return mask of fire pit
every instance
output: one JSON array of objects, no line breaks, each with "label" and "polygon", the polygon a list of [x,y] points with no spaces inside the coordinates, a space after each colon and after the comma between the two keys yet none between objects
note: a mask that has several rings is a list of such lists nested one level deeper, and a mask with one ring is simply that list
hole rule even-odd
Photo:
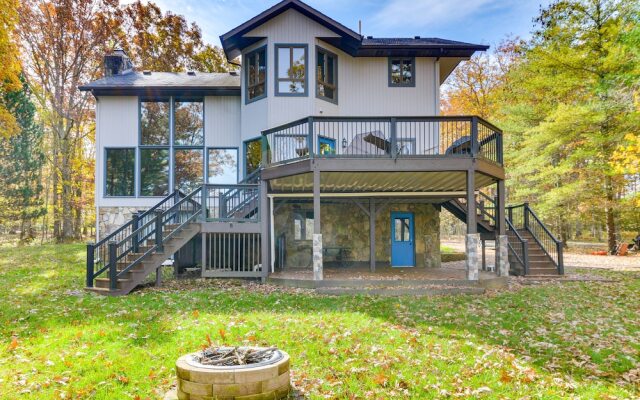
[{"label": "fire pit", "polygon": [[205,350],[180,357],[176,363],[178,383],[177,390],[177,400],[233,399],[238,400],[280,399],[287,396],[290,388],[289,359],[288,354],[275,348],[245,347],[213,347]]}]

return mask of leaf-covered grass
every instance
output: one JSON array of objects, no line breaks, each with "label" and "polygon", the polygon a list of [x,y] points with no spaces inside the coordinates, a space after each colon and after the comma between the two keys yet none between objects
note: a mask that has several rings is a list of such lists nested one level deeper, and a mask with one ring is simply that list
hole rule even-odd
[{"label": "leaf-covered grass", "polygon": [[640,396],[640,280],[631,274],[606,273],[619,282],[588,282],[526,287],[479,296],[451,296],[424,298],[323,297],[303,292],[286,292],[263,286],[214,281],[179,282],[183,289],[144,289],[123,298],[106,298],[84,293],[84,253],[82,245],[51,245],[0,250],[0,324],[2,343],[0,350],[0,398],[52,399],[89,398],[96,399],[159,398],[174,382],[173,364],[178,356],[201,348],[208,333],[214,341],[229,344],[253,343],[275,345],[291,353],[293,380],[298,392],[313,398],[446,398],[451,396],[473,398],[634,398]]}]

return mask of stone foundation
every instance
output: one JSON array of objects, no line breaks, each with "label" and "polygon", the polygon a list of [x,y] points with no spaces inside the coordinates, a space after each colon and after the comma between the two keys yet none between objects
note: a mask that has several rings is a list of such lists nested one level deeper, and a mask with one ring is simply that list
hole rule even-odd
[{"label": "stone foundation", "polygon": [[495,252],[496,260],[496,273],[500,276],[508,276],[510,267],[508,257],[508,235],[498,235],[496,242],[496,254]]},{"label": "stone foundation", "polygon": [[480,235],[476,233],[477,234],[467,234],[465,238],[466,256],[466,265],[467,279],[471,281],[478,281],[479,277],[479,270],[480,264],[478,247],[480,242]]},{"label": "stone foundation", "polygon": [[98,212],[98,233],[97,231],[98,240],[103,237],[111,233],[127,222],[131,220],[133,214],[140,210],[140,208],[134,207],[99,207]]},{"label": "stone foundation", "polygon": [[[408,211],[414,213],[416,266],[435,268],[440,266],[440,229],[439,212],[432,204],[418,203],[395,203],[382,206],[376,217],[376,263],[389,264],[391,255],[391,211]],[[321,224],[323,247],[346,247],[350,249],[349,263],[369,263],[369,218],[360,207],[349,201],[327,201],[323,200],[321,204]],[[313,269],[313,245],[311,231],[307,236],[309,240],[295,240],[294,215],[308,215],[312,217],[313,205],[311,201],[294,201],[283,205],[277,205],[274,217],[274,229],[276,244],[278,239],[284,235],[286,244],[286,257],[285,268],[307,267]],[[334,256],[326,256],[323,262],[335,262]],[[361,204],[368,210],[370,205],[366,201]],[[312,223],[308,229],[313,229]]]}]

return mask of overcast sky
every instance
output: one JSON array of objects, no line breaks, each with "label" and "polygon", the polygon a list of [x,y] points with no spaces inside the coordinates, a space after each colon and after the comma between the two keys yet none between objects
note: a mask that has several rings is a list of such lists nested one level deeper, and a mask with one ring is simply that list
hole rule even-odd
[{"label": "overcast sky", "polygon": [[[384,0],[380,1],[368,0],[308,0],[306,3],[354,30],[358,31],[358,21],[362,20],[363,34],[378,37],[412,37],[418,35],[424,37],[435,37],[481,44],[495,44],[508,35],[528,37],[533,27],[533,19],[537,14],[541,5],[547,5],[550,0]],[[277,3],[277,1],[239,0],[153,0],[165,10],[184,15],[189,21],[194,21],[202,28],[204,37],[207,42],[219,45],[219,36]]]}]

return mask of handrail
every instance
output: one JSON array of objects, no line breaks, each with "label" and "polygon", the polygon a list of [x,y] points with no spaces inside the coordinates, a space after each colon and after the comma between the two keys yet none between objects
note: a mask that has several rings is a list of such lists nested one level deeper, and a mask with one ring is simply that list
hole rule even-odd
[{"label": "handrail", "polygon": [[533,238],[543,251],[557,268],[559,274],[564,274],[563,249],[562,241],[558,240],[530,207],[528,202],[507,207],[508,219],[514,222],[514,210],[522,210],[522,213],[517,215],[521,219],[519,229],[524,229],[530,233]]},{"label": "handrail", "polygon": [[[260,219],[259,206],[259,201],[260,185],[256,183],[240,183],[238,184],[207,184],[203,186],[203,196],[207,205],[207,220],[237,222],[256,222]],[[251,206],[259,211],[250,215],[237,216],[233,215],[247,206]],[[227,207],[230,203],[231,207]]]},{"label": "handrail", "polygon": [[189,223],[201,213],[202,204],[193,200],[193,197],[202,192],[202,185],[194,190],[164,212],[157,214],[155,222],[155,232],[157,236],[158,230],[163,230],[164,226],[166,217],[173,218],[175,213],[182,211],[182,206],[187,203],[193,206],[193,210],[189,211],[191,214],[171,232],[166,237],[162,237],[162,241],[160,243],[156,242],[153,247],[149,249],[126,267],[116,274],[114,279],[116,280],[128,272],[137,265],[149,254],[154,251],[156,251],[162,247],[162,242],[167,240],[182,229],[185,225]]},{"label": "handrail", "polygon": [[[117,262],[122,259],[128,254],[137,252],[139,245],[156,233],[157,229],[154,225],[158,214],[164,214],[178,205],[182,205],[187,202],[192,203],[193,208],[199,208],[200,204],[193,199],[194,195],[200,188],[187,195],[177,189],[147,210],[138,214],[134,214],[133,218],[99,241],[87,244],[87,272],[86,277],[87,287],[92,287],[94,279],[109,269],[111,271],[110,276],[115,276]],[[95,266],[102,266],[96,271]],[[111,286],[116,285],[115,280]]]},{"label": "handrail", "polygon": [[502,131],[482,118],[474,116],[402,116],[398,117],[364,116],[310,116],[262,131],[263,155],[262,165],[269,166],[315,157],[389,157],[393,158],[410,157],[456,156],[465,155],[484,159],[502,166]]},{"label": "handrail", "polygon": [[505,218],[505,223],[506,221],[508,231],[513,233],[521,247],[522,255],[521,257],[513,246],[508,241],[508,246],[512,253],[524,268],[524,274],[527,275],[529,271],[528,248],[528,240],[523,238],[516,229],[508,218]]}]

